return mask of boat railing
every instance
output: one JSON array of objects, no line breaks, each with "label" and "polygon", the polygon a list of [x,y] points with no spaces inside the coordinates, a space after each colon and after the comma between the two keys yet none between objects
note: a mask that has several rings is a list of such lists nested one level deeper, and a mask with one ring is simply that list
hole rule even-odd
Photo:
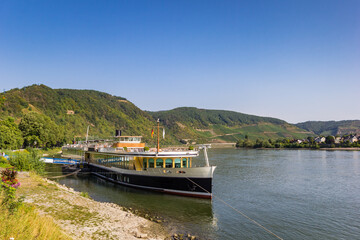
[{"label": "boat railing", "polygon": [[190,150],[186,147],[169,147],[161,149],[163,152],[178,152],[183,151],[181,152],[188,151]]}]

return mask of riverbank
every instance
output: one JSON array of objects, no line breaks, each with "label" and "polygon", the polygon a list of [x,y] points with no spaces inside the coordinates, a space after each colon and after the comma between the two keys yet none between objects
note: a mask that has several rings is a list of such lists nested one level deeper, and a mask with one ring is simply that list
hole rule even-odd
[{"label": "riverbank", "polygon": [[360,148],[352,147],[348,147],[350,148],[321,148],[317,150],[323,150],[338,151],[360,151]]},{"label": "riverbank", "polygon": [[247,149],[270,150],[310,150],[315,151],[319,150],[331,151],[360,151],[360,148],[353,147],[345,148],[267,148],[261,147],[263,148],[257,148],[249,147],[251,148],[241,147],[235,147],[235,149]]},{"label": "riverbank", "polygon": [[56,224],[69,236],[75,239],[164,239],[169,236],[161,225],[136,215],[117,205],[112,203],[105,203],[97,202],[86,197],[86,194],[77,192],[71,189],[52,181],[27,172],[19,172],[18,176],[21,186],[18,190],[18,195],[25,195],[25,202],[35,206],[40,215],[45,215],[51,217]]}]

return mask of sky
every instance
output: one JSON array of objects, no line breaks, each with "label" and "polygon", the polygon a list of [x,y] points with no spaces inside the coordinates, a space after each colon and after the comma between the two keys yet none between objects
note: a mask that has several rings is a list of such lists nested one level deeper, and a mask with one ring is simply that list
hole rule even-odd
[{"label": "sky", "polygon": [[160,1],[154,0],[104,1],[58,0],[46,1],[22,0],[1,0],[0,5],[0,90],[5,91],[34,84],[44,84],[52,88],[92,89],[127,98],[141,109],[152,111],[167,110],[184,106],[235,111],[249,114],[279,118],[292,123],[314,120],[322,121],[360,119],[360,0],[354,0],[251,0],[247,1],[177,0]]}]

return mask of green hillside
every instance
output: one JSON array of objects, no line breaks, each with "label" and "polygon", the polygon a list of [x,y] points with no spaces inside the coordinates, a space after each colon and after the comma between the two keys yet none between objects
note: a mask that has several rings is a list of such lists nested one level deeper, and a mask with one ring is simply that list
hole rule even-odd
[{"label": "green hillside", "polygon": [[289,124],[282,120],[273,118],[249,115],[236,112],[219,110],[209,110],[186,107],[182,107],[167,111],[153,112],[148,112],[156,119],[161,119],[166,128],[179,139],[189,140],[199,142],[233,142],[239,139],[244,139],[246,134],[251,139],[273,139],[285,137],[290,138],[304,138],[310,135],[309,133],[295,126]]},{"label": "green hillside", "polygon": [[[52,89],[44,85],[33,85],[19,89],[12,89],[0,95],[0,120],[5,120],[9,116],[13,117],[18,125],[24,134],[24,143],[32,144],[36,141],[45,144],[46,138],[35,138],[45,131],[43,126],[51,126],[51,130],[47,130],[47,134],[54,132],[62,137],[53,136],[53,141],[47,145],[59,144],[65,141],[69,141],[76,137],[85,138],[87,126],[90,126],[89,137],[106,138],[114,135],[115,129],[121,129],[124,135],[142,135],[147,143],[151,146],[155,145],[155,138],[150,138],[151,130],[155,128],[157,117],[161,120],[160,124],[166,128],[166,138],[161,140],[161,145],[176,144],[183,142],[194,142],[198,143],[209,142],[234,142],[247,136],[251,139],[273,139],[281,137],[294,138],[304,138],[310,134],[295,126],[275,118],[261,117],[228,111],[199,109],[195,108],[179,108],[168,111],[152,112],[144,112],[126,99],[101,92],[92,90]],[[6,124],[11,125],[11,120],[7,120]],[[30,128],[29,132],[26,128]]]},{"label": "green hillside", "polygon": [[38,112],[50,117],[57,124],[63,127],[68,138],[72,139],[74,136],[85,137],[87,126],[90,125],[90,136],[95,137],[106,137],[113,136],[115,129],[121,129],[124,134],[133,135],[143,135],[149,139],[151,128],[155,123],[150,115],[136,107],[135,105],[124,98],[110,95],[106,93],[90,90],[52,89],[44,85],[33,85],[19,89],[13,89],[2,94],[6,98],[0,109],[1,117],[12,116],[19,122],[24,115],[29,112]]},{"label": "green hillside", "polygon": [[323,136],[331,135],[335,135],[356,134],[360,134],[360,120],[346,120],[344,121],[309,121],[301,123],[296,124],[294,124],[300,128],[313,132],[318,135],[325,135]]}]

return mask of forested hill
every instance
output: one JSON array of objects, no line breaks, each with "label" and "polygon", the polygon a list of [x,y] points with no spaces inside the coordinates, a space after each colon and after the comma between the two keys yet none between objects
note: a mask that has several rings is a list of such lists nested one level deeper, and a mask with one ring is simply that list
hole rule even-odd
[{"label": "forested hill", "polygon": [[[126,99],[101,92],[90,90],[52,89],[44,85],[33,85],[19,89],[13,89],[0,94],[0,119],[5,120],[9,116],[13,117],[22,130],[25,143],[31,144],[35,142],[42,142],[45,146],[46,137],[40,138],[41,131],[49,133],[55,132],[62,138],[52,136],[54,142],[70,141],[75,136],[84,138],[88,126],[90,126],[89,136],[94,137],[106,137],[113,136],[115,129],[121,129],[125,135],[141,135],[145,137],[144,141],[151,145],[155,144],[155,138],[150,137],[151,131],[156,124],[156,119],[160,118],[161,124],[166,130],[166,137],[162,144],[176,144],[188,142],[234,142],[238,139],[247,136],[251,139],[273,139],[281,137],[296,138],[304,138],[310,134],[295,126],[275,118],[261,117],[228,111],[199,109],[195,108],[179,108],[168,111],[154,112],[143,111]],[[51,126],[52,130],[46,130],[45,126]],[[27,119],[21,124],[22,119]],[[32,131],[27,131],[29,127]]]},{"label": "forested hill", "polygon": [[14,117],[18,123],[25,114],[32,112],[36,112],[50,117],[55,123],[63,128],[66,135],[71,139],[75,136],[85,137],[87,126],[90,125],[90,136],[103,137],[113,136],[115,129],[122,129],[125,134],[150,136],[151,128],[154,124],[151,116],[137,107],[125,98],[113,96],[106,93],[90,90],[52,89],[44,85],[33,85],[19,89],[13,89],[2,94],[6,98],[0,109],[1,117],[10,116]]},{"label": "forested hill", "polygon": [[217,110],[209,110],[187,107],[183,107],[167,111],[153,112],[148,112],[156,119],[161,119],[166,128],[170,130],[172,134],[176,135],[177,139],[196,139],[201,142],[233,142],[239,139],[244,139],[246,134],[250,139],[272,139],[284,137],[293,138],[303,138],[310,135],[312,135],[307,132],[282,120],[273,118],[250,115],[231,111]]},{"label": "forested hill", "polygon": [[296,124],[294,124],[300,128],[313,132],[318,135],[325,135],[323,136],[331,135],[335,136],[336,135],[357,134],[360,134],[360,120],[346,120],[342,121],[309,121],[301,123]]}]

